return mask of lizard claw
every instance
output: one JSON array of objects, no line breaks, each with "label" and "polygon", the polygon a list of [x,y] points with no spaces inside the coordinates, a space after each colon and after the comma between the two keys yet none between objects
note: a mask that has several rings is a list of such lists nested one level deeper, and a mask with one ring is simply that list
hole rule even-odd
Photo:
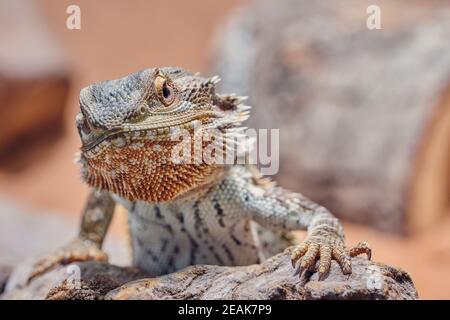
[{"label": "lizard claw", "polygon": [[324,279],[330,270],[332,260],[337,261],[340,266],[343,273],[348,274],[352,273],[351,262],[351,257],[366,253],[369,259],[371,258],[371,250],[367,242],[361,242],[348,251],[345,248],[344,242],[339,238],[334,237],[312,236],[311,237],[295,248],[291,256],[291,262],[294,268],[300,260],[299,266],[295,269],[294,275],[299,274],[300,278],[304,270],[309,269],[315,265],[317,260],[319,260],[318,270],[319,281]]},{"label": "lizard claw", "polygon": [[300,278],[302,274],[304,270],[304,268],[303,270],[300,264],[299,264],[297,268],[296,268],[294,272],[294,276],[300,275],[299,276]]},{"label": "lizard claw", "polygon": [[291,257],[291,261],[293,268],[295,268],[296,262],[307,252],[308,248],[308,244],[306,243],[302,243],[293,250]]}]

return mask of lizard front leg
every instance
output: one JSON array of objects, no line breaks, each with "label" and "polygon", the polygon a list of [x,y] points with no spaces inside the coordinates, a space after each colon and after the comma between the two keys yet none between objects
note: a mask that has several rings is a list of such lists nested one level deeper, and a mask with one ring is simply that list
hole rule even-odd
[{"label": "lizard front leg", "polygon": [[85,207],[83,213],[79,234],[75,239],[51,255],[45,257],[36,263],[28,280],[29,280],[45,272],[59,264],[67,264],[76,261],[84,261],[88,260],[107,261],[107,255],[101,249],[102,244],[111,221],[115,207],[115,203],[108,192],[94,190],[90,193]]},{"label": "lizard front leg", "polygon": [[8,289],[25,285],[34,278],[61,264],[66,264],[77,261],[85,261],[90,260],[103,261],[107,261],[107,255],[101,249],[102,244],[113,215],[115,206],[115,202],[107,192],[99,191],[92,191],[89,196],[85,207],[83,211],[81,226],[78,236],[73,240],[59,249],[55,252],[34,260],[31,264],[25,263],[15,270],[8,283]]},{"label": "lizard front leg", "polygon": [[361,242],[348,251],[345,246],[345,238],[343,228],[337,219],[328,210],[300,195],[276,186],[272,182],[253,173],[252,179],[247,179],[245,198],[246,212],[253,220],[262,225],[271,228],[289,230],[307,229],[307,235],[304,241],[296,247],[291,256],[291,261],[294,268],[298,265],[296,272],[301,275],[303,271],[312,268],[319,259],[318,271],[320,280],[328,273],[333,259],[337,261],[345,275],[351,273],[351,257],[364,253],[371,259],[371,250],[366,242]]}]

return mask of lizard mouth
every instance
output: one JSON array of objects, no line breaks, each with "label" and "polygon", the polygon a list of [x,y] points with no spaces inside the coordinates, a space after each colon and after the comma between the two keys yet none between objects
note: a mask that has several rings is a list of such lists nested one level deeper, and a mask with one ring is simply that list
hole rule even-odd
[{"label": "lizard mouth", "polygon": [[146,141],[170,139],[172,134],[177,130],[193,130],[197,124],[211,124],[213,119],[221,118],[221,115],[216,112],[206,112],[200,115],[188,115],[177,119],[170,122],[170,126],[167,126],[167,121],[157,121],[157,119],[144,123],[136,124],[129,123],[120,128],[108,130],[95,128],[92,128],[81,113],[77,117],[77,126],[82,144],[81,151],[90,156],[96,155],[109,145],[119,148],[121,148],[133,142],[139,141],[144,142]]}]

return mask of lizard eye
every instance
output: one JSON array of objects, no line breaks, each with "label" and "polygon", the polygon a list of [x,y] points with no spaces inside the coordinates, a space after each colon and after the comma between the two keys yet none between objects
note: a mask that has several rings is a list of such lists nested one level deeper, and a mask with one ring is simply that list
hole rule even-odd
[{"label": "lizard eye", "polygon": [[174,89],[167,81],[167,79],[161,76],[157,76],[155,80],[155,86],[156,92],[160,100],[163,104],[167,106],[171,104],[174,100],[175,96]]}]

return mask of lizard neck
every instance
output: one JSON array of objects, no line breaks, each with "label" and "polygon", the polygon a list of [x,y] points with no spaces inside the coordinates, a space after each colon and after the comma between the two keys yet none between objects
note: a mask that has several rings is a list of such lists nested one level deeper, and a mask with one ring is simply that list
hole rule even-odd
[{"label": "lizard neck", "polygon": [[225,179],[228,174],[230,170],[230,166],[223,166],[221,170],[216,171],[216,173],[208,179],[205,183],[186,192],[181,194],[172,200],[181,205],[190,202],[196,201],[205,197],[212,188],[219,184]]}]

